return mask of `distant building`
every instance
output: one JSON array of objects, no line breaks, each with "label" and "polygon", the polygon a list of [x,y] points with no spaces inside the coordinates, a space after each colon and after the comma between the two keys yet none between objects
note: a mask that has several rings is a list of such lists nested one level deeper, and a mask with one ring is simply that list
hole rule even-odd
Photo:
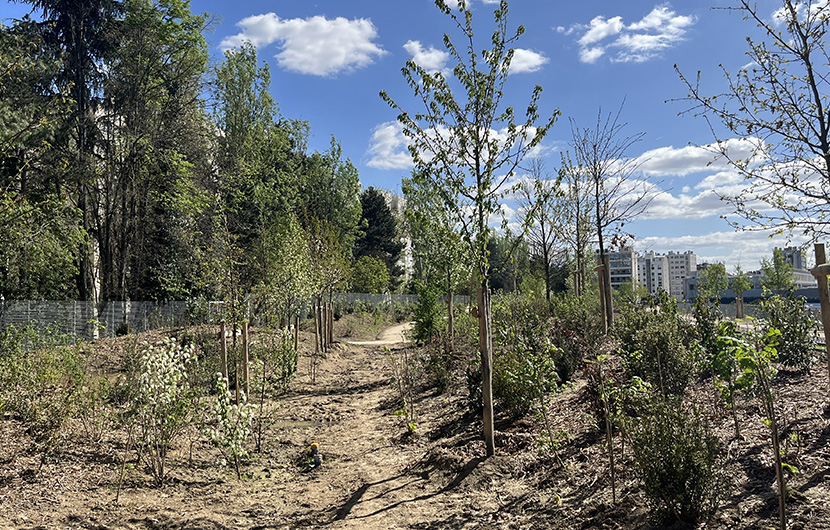
[{"label": "distant building", "polygon": [[612,251],[606,252],[609,258],[610,270],[610,281],[612,288],[618,288],[627,282],[638,283],[638,256],[632,247],[626,247],[618,251]]},{"label": "distant building", "polygon": [[681,253],[672,251],[667,254],[669,272],[669,293],[679,301],[688,298],[684,289],[685,281],[693,272],[697,271],[697,256],[692,251],[688,251]]},{"label": "distant building", "polygon": [[646,288],[651,293],[655,295],[661,290],[670,292],[669,279],[670,281],[669,266],[669,260],[667,256],[651,252],[647,252],[637,258],[638,284]]},{"label": "distant building", "polygon": [[785,260],[792,265],[795,271],[807,271],[807,265],[806,258],[799,247],[785,247],[782,251]]}]

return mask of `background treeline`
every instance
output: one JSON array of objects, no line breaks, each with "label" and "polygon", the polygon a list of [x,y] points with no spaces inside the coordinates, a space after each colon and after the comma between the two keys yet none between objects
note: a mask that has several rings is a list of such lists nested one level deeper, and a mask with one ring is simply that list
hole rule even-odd
[{"label": "background treeline", "polygon": [[[228,51],[220,63],[212,66],[203,32],[211,25],[208,14],[193,14],[186,0],[92,0],[83,2],[31,1],[37,21],[26,18],[0,28],[0,293],[5,299],[164,300],[203,297],[226,299],[292,277],[294,290],[271,294],[274,298],[312,295],[347,279],[355,246],[367,232],[361,202],[380,194],[375,190],[361,191],[357,170],[343,154],[335,138],[326,152],[308,152],[309,124],[282,115],[270,93],[270,72],[250,45]],[[381,257],[370,245],[362,244],[363,255]],[[401,274],[392,268],[390,282]]]}]

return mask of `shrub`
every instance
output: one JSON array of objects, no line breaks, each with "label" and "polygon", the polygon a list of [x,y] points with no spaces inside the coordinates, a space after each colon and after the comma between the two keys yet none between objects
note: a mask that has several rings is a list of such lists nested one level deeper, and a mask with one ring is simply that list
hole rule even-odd
[{"label": "shrub", "polygon": [[248,403],[244,391],[240,396],[240,403],[232,404],[227,381],[221,373],[216,373],[216,398],[212,412],[211,425],[203,427],[204,432],[213,445],[219,448],[226,460],[232,461],[238,478],[241,479],[240,463],[242,459],[247,458],[248,454],[244,447],[246,441],[251,432],[251,426],[256,406]]},{"label": "shrub", "polygon": [[625,421],[625,433],[630,442],[635,460],[635,470],[643,485],[654,514],[663,524],[675,520],[693,524],[712,516],[728,493],[728,482],[720,464],[720,443],[695,409],[690,416],[683,411],[681,401],[675,397],[667,400],[659,400],[653,404],[649,414]]},{"label": "shrub", "polygon": [[772,329],[776,329],[780,331],[779,341],[777,347],[777,361],[788,367],[803,370],[808,369],[814,360],[813,336],[818,328],[818,324],[807,307],[806,300],[795,296],[792,291],[785,295],[773,295],[761,301],[760,307],[765,317],[763,328],[765,333]]},{"label": "shrub", "polygon": [[620,353],[623,359],[625,371],[629,377],[639,377],[649,383],[663,394],[683,394],[694,372],[694,362],[687,346],[688,336],[685,323],[670,306],[667,311],[655,309],[625,311],[614,330],[620,341]]},{"label": "shrub", "polygon": [[595,352],[604,335],[602,319],[600,315],[598,298],[587,295],[578,297],[568,296],[556,297],[552,302],[552,316],[548,323],[548,328],[547,332],[551,341],[558,349],[554,355],[554,363],[561,383],[570,380],[575,372],[581,367],[584,359]]},{"label": "shrub", "polygon": [[28,434],[41,446],[42,453],[41,466],[54,448],[57,436],[71,415],[74,397],[84,384],[85,376],[83,359],[79,347],[69,344],[69,338],[59,333],[53,328],[40,328],[33,326],[19,327],[10,326],[0,331],[0,404],[4,409],[17,414],[26,425]]},{"label": "shrub", "polygon": [[132,442],[137,449],[139,458],[146,466],[158,485],[164,482],[167,472],[166,465],[168,453],[175,441],[193,422],[196,401],[188,376],[188,370],[194,361],[194,345],[180,346],[173,337],[157,343],[145,346],[139,353],[127,378],[125,395],[129,398],[129,409],[124,418],[133,437]]},{"label": "shrub", "polygon": [[548,337],[547,331],[549,320],[544,316],[543,301],[530,301],[516,293],[495,297],[493,307],[494,334],[493,389],[494,397],[502,410],[512,417],[519,417],[528,413],[545,393],[554,390],[559,379],[556,372],[555,359],[561,352]]},{"label": "shrub", "polygon": [[414,317],[415,321],[412,334],[412,339],[416,344],[421,345],[427,344],[444,331],[446,326],[443,318],[445,313],[442,304],[438,301],[440,294],[439,289],[435,286],[424,283],[419,281],[415,284],[418,300],[414,310]]}]

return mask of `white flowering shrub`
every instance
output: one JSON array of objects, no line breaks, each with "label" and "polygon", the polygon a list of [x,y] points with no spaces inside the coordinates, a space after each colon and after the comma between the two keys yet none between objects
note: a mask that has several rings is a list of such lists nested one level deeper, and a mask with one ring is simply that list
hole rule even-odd
[{"label": "white flowering shrub", "polygon": [[232,402],[227,380],[220,373],[216,373],[216,379],[217,395],[213,410],[212,424],[204,427],[205,434],[214,445],[220,449],[225,457],[233,462],[238,478],[241,478],[240,461],[249,456],[244,446],[251,432],[251,424],[256,409],[255,405],[248,403],[244,392],[240,392],[240,402],[236,404]]},{"label": "white flowering shrub", "polygon": [[128,380],[130,404],[127,421],[132,424],[133,442],[138,452],[139,458],[159,485],[163,484],[167,471],[165,467],[168,454],[174,442],[193,422],[196,401],[188,377],[188,370],[194,361],[194,345],[180,346],[174,338],[168,338],[158,343],[145,346],[140,353]]}]

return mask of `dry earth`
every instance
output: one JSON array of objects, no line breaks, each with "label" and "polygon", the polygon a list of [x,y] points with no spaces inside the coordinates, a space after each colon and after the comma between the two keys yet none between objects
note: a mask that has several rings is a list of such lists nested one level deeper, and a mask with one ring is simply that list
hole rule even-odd
[{"label": "dry earth", "polygon": [[[263,453],[253,455],[240,482],[229,467],[218,465],[219,452],[198,438],[183,443],[172,459],[171,479],[165,487],[157,489],[139,467],[129,472],[117,504],[115,500],[121,457],[134,458],[123,446],[122,433],[109,432],[100,443],[85,441],[76,425],[70,426],[59,454],[38,473],[39,456],[17,420],[7,414],[0,419],[0,528],[42,529],[63,528],[158,530],[187,529],[435,529],[651,528],[646,502],[627,456],[618,460],[617,504],[612,503],[602,435],[587,414],[581,381],[554,396],[551,409],[554,431],[564,432],[558,458],[537,455],[538,426],[531,419],[498,423],[497,456],[485,460],[478,419],[467,411],[464,385],[441,395],[426,384],[413,404],[419,433],[410,437],[401,419],[393,414],[399,403],[392,383],[391,355],[401,355],[400,328],[368,345],[337,343],[320,365],[316,384],[307,377],[309,357],[302,357],[299,375],[279,404],[280,422],[268,437]],[[790,528],[807,530],[830,528],[830,410],[827,406],[827,375],[820,369],[809,375],[784,375],[780,389],[787,426],[784,434],[799,433],[798,442],[787,445],[788,457],[802,472],[791,479]],[[730,499],[707,528],[776,529],[775,485],[768,440],[757,402],[741,407],[744,440],[730,440],[731,416],[713,405],[707,412],[724,444],[729,474],[734,480]],[[313,440],[319,443],[324,460],[321,468],[308,472],[302,469],[303,454]],[[129,338],[96,345],[97,355],[110,363]],[[711,387],[703,385],[697,390],[700,403],[708,403]]]}]

